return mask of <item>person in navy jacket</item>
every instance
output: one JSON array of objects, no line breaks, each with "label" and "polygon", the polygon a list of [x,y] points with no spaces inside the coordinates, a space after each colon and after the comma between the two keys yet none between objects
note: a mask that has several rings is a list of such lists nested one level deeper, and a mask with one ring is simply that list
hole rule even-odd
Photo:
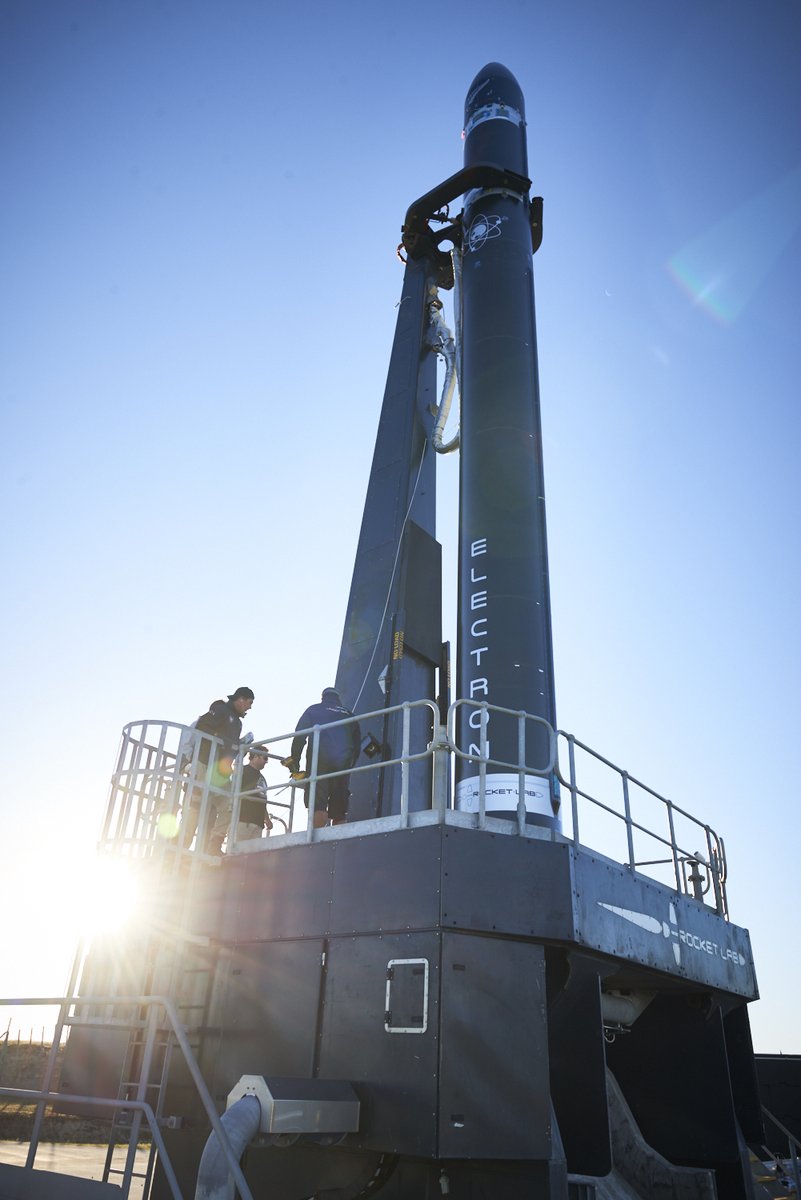
[{"label": "person in navy jacket", "polygon": [[[342,774],[330,779],[319,779],[320,775],[346,770],[354,765],[360,753],[361,735],[359,724],[350,710],[346,708],[338,691],[331,687],[323,689],[321,701],[308,707],[301,716],[296,726],[296,730],[307,730],[316,725],[328,726],[333,722],[346,722],[320,731],[316,774],[318,778],[315,794],[314,826],[324,826],[329,820],[332,825],[345,823],[350,795],[348,774]],[[306,772],[312,773],[313,735],[300,732],[292,741],[290,756],[282,761],[295,775],[300,774],[300,758],[306,743]],[[308,808],[308,789],[306,789],[306,804]]]}]

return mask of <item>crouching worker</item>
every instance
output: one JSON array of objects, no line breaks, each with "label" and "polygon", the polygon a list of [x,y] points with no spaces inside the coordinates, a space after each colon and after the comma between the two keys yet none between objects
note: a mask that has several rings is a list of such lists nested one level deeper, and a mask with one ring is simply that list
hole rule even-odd
[{"label": "crouching worker", "polygon": [[[350,795],[348,774],[344,774],[328,779],[318,777],[334,772],[347,770],[354,765],[359,755],[361,736],[359,724],[354,718],[347,723],[320,730],[315,797],[314,827],[321,827],[327,824],[337,825],[346,822]],[[326,725],[353,717],[352,712],[344,706],[339,693],[333,688],[325,688],[322,693],[321,701],[305,709],[296,726],[297,730],[308,729],[316,725]],[[299,733],[292,741],[290,756],[281,762],[294,775],[300,774],[300,759],[304,745],[308,742],[306,753],[306,773],[312,773],[313,736]],[[309,804],[309,787],[304,787],[306,808]]]}]

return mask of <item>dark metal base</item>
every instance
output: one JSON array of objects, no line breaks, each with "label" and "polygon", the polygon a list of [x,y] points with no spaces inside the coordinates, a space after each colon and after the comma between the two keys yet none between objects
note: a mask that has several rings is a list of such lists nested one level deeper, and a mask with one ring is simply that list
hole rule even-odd
[{"label": "dark metal base", "polygon": [[[185,959],[187,995],[195,1006],[199,1065],[220,1110],[242,1074],[350,1081],[360,1103],[360,1129],[335,1147],[310,1142],[248,1151],[247,1174],[257,1193],[288,1200],[316,1194],[344,1199],[376,1192],[402,1200],[448,1195],[463,1198],[566,1200],[567,1172],[602,1178],[614,1167],[606,1066],[611,1065],[646,1140],[674,1162],[716,1170],[721,1200],[744,1197],[739,1132],[753,1124],[756,1102],[745,1003],[755,988],[747,934],[700,904],[565,842],[437,824],[280,847],[225,859],[195,884],[191,931],[210,942]],[[173,1058],[164,1112],[183,1119],[167,1144],[184,1191],[192,1189],[208,1126],[185,1069]],[[652,992],[655,998],[630,1028],[607,1040],[603,993]],[[181,898],[165,894],[153,908],[167,919]],[[85,1054],[86,1029],[74,1044]],[[152,1200],[168,1195],[157,1181]]]}]

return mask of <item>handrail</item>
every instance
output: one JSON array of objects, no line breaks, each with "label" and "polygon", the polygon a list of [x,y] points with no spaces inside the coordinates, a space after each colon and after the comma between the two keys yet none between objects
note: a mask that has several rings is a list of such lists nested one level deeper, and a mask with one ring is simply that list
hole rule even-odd
[{"label": "handrail", "polygon": [[[568,747],[568,774],[563,773],[557,756],[555,774],[560,783],[570,792],[574,847],[579,848],[580,836],[578,798],[582,799],[623,822],[626,830],[628,866],[634,873],[640,866],[672,863],[677,892],[688,893],[688,882],[693,879],[691,895],[700,900],[711,884],[714,892],[715,911],[728,920],[725,848],[723,842],[711,827],[569,733],[560,729],[555,737],[566,739]],[[620,782],[623,813],[579,786],[575,752],[577,748],[618,776]],[[667,836],[649,828],[632,816],[630,786],[637,787],[664,807],[668,828]],[[685,849],[677,843],[675,820],[677,815],[696,826],[704,835],[707,854],[705,859],[699,852]],[[655,859],[638,863],[634,851],[633,834],[635,830],[666,847],[670,855],[667,860]],[[702,877],[694,872],[699,868],[706,869],[708,881],[706,889],[696,882]],[[696,869],[687,878],[686,863]]]},{"label": "handrail", "polygon": [[[580,846],[580,826],[590,807],[623,823],[626,839],[617,859],[639,874],[643,867],[670,866],[674,889],[702,901],[705,894],[716,912],[728,920],[726,889],[727,869],[724,841],[709,826],[565,730],[555,730],[541,717],[476,700],[458,699],[451,704],[444,724],[434,701],[421,699],[241,744],[240,754],[257,745],[273,752],[296,736],[306,737],[311,772],[303,784],[310,803],[305,835],[308,842],[331,836],[334,831],[315,828],[314,814],[319,782],[345,776],[398,768],[400,789],[398,823],[401,829],[410,823],[411,764],[431,759],[441,764],[432,774],[434,793],[430,806],[443,821],[453,802],[449,771],[441,766],[445,756],[478,763],[476,827],[487,828],[486,783],[488,773],[502,771],[518,776],[517,834],[534,836],[526,823],[525,778],[551,778],[570,795],[571,837],[577,851]],[[178,748],[184,725],[143,720],[126,724],[104,829],[107,848],[137,855],[175,854],[177,864],[186,849],[178,838],[159,837],[157,824],[167,812],[175,829],[180,804],[190,790],[201,796],[198,826],[200,841],[217,808],[228,826],[228,849],[238,853],[236,834],[240,809],[241,760],[237,764],[231,784],[222,789],[209,780],[204,767],[195,774],[200,738],[196,738],[188,775],[179,774]],[[357,719],[361,725],[394,715],[402,718],[396,755],[324,773],[318,770],[320,739],[326,729],[342,727]],[[488,724],[494,714],[518,723],[517,761],[490,758]],[[610,800],[578,775],[588,771],[584,759],[577,764],[578,752],[615,777],[619,800]],[[457,716],[468,705],[472,711],[469,719],[478,736],[478,754],[458,744]],[[290,788],[287,825],[291,834],[299,784],[289,781],[267,782],[267,800]],[[415,711],[427,711],[432,738],[421,748],[411,740],[411,723]],[[529,729],[540,729],[542,761],[534,766],[525,760]],[[702,851],[683,847],[688,822],[703,834]],[[662,818],[651,826],[641,806],[650,801],[662,808]],[[642,840],[648,838],[665,854],[642,854]],[[195,852],[192,861],[219,862],[219,858]],[[559,762],[563,741],[568,745],[567,763]],[[275,845],[266,840],[260,851]]]},{"label": "handrail", "polygon": [[795,1135],[763,1104],[761,1108],[763,1115],[787,1138],[795,1183],[796,1195],[801,1197],[801,1171],[799,1165],[799,1152],[801,1152],[801,1140]]},{"label": "handrail", "polygon": [[[162,1006],[168,1019],[172,1035],[176,1038],[208,1119],[218,1138],[227,1162],[243,1200],[253,1200],[253,1196],[237,1160],[199,1067],[174,1003],[168,996],[142,993],[137,995],[91,995],[91,1004],[134,1005],[140,1007]],[[66,1009],[90,1001],[73,995],[64,997],[0,999],[0,1005],[29,1006],[62,1006]],[[106,1101],[102,1103],[126,1109],[138,1109],[145,1113],[144,1101]],[[74,1102],[72,1097],[47,1091],[37,1098],[39,1104],[51,1102],[51,1096],[63,1102]],[[80,1017],[63,1015],[62,1024],[81,1025]],[[32,1145],[27,1166],[32,1166],[36,1148]],[[179,1190],[176,1200],[182,1200]],[[38,1145],[38,1129],[35,1133]]]},{"label": "handrail", "polygon": [[[452,702],[449,708],[447,726],[450,746],[454,754],[459,758],[474,762],[482,760],[493,767],[501,767],[518,772],[541,777],[547,776],[554,770],[557,750],[556,733],[546,719],[520,710],[515,710],[481,701],[464,698]],[[507,715],[517,718],[519,731],[525,728],[526,722],[531,722],[544,728],[548,734],[549,744],[549,754],[547,762],[542,767],[534,767],[526,763],[524,754],[520,749],[517,761],[508,761],[489,758],[462,750],[457,743],[454,727],[457,711],[464,706],[469,706],[484,715],[494,714]],[[481,733],[485,732],[486,720],[481,719]]]},{"label": "handrail", "polygon": [[146,1118],[154,1141],[161,1157],[163,1169],[174,1200],[183,1200],[183,1196],[166,1149],[156,1117],[151,1105],[143,1101],[116,1100],[72,1094],[0,1086],[0,1096],[44,1104],[51,1103],[77,1103],[98,1108],[132,1110],[142,1113]]},{"label": "handrail", "polygon": [[[237,762],[230,786],[218,787],[208,779],[205,765],[198,760],[198,748],[202,739],[214,743],[220,740],[198,732],[194,742],[192,758],[181,773],[177,747],[185,727],[174,722],[143,719],[124,725],[117,767],[112,775],[111,790],[101,834],[101,843],[118,847],[154,846],[158,841],[154,820],[169,813],[176,821],[182,793],[192,792],[200,798],[197,829],[199,841],[203,841],[208,829],[210,806],[214,805],[228,816],[229,845],[234,846],[240,808],[241,760]],[[318,834],[313,822],[316,786],[322,780],[400,766],[402,778],[401,814],[409,814],[408,764],[433,758],[434,740],[421,750],[408,752],[411,716],[416,711],[427,710],[436,729],[439,710],[434,700],[420,699],[315,726],[240,744],[240,757],[256,746],[265,748],[290,741],[297,736],[308,736],[313,769],[306,784],[309,790],[309,841]],[[402,714],[407,752],[391,758],[324,773],[316,771],[316,757],[322,730],[385,718],[394,714]],[[280,806],[289,808],[288,824],[291,831],[296,787],[290,780],[266,786],[268,795],[292,787],[293,801]],[[140,811],[134,812],[131,799],[148,802],[149,810],[145,818]],[[159,727],[155,740],[148,740],[150,727]],[[175,748],[167,748],[167,735],[171,731]],[[161,839],[160,849],[175,849]]]}]

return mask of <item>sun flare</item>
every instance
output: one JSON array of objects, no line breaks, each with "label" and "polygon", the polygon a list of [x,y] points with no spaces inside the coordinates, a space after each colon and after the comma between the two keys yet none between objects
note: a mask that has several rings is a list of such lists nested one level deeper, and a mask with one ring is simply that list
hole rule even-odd
[{"label": "sun flare", "polygon": [[104,936],[127,927],[133,919],[140,901],[139,886],[135,873],[125,860],[116,857],[99,855],[87,861],[77,885],[75,898],[77,927],[81,935],[88,938]]}]

